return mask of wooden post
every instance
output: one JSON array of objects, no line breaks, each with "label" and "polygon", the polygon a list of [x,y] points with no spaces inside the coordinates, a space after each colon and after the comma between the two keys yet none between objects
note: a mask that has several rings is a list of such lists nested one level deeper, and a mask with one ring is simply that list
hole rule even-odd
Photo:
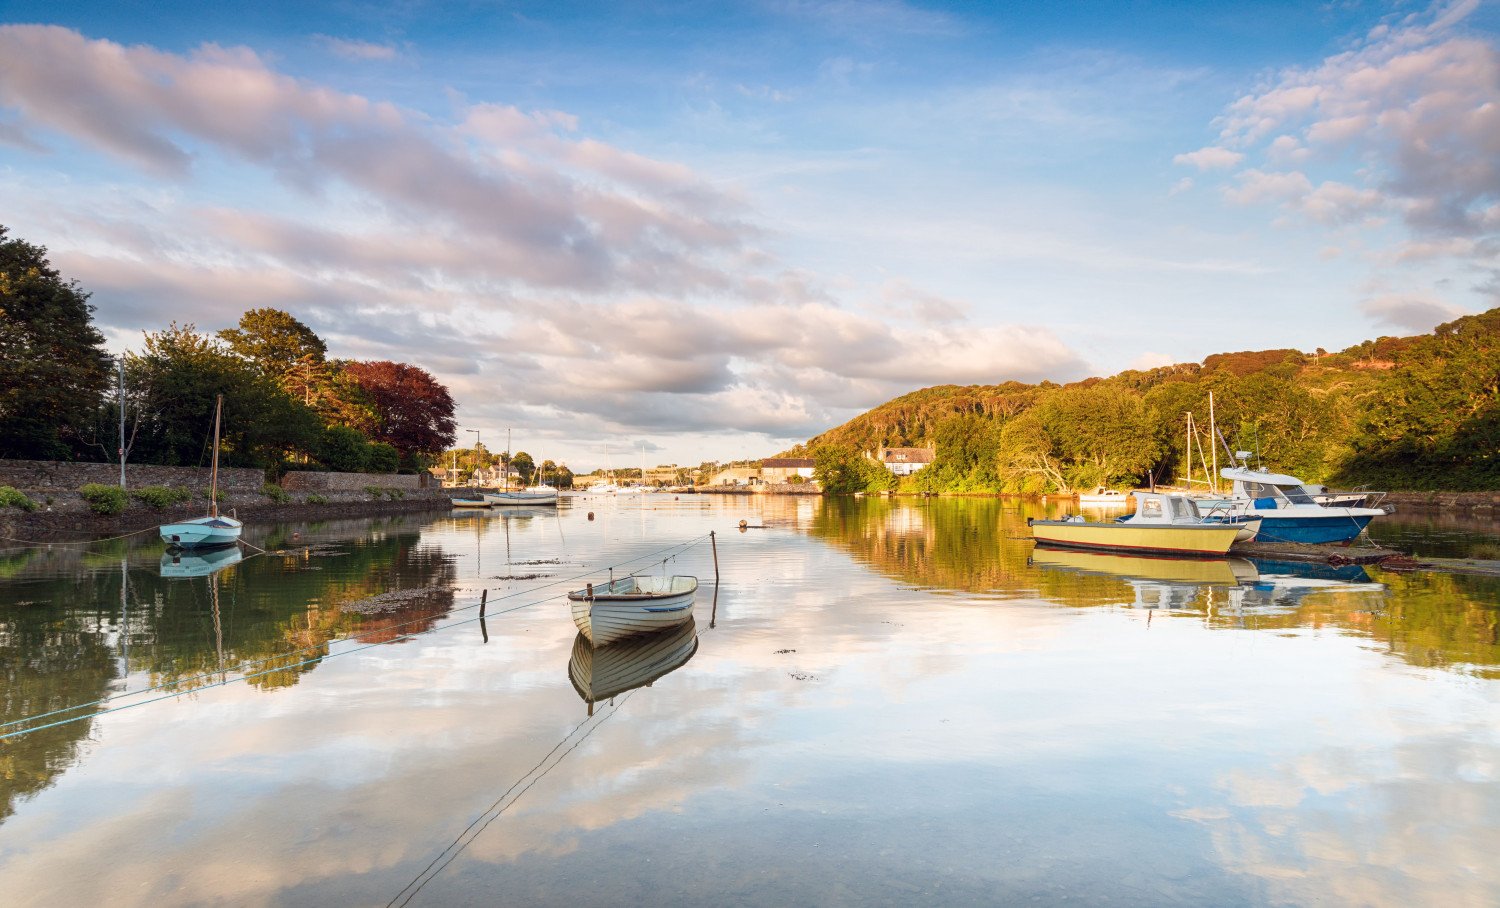
[{"label": "wooden post", "polygon": [[479,616],[484,617],[486,613],[487,605],[487,589],[483,589],[482,593]]},{"label": "wooden post", "polygon": [[716,538],[715,532],[711,530],[710,535],[711,544],[713,552],[713,557],[715,568],[715,579],[717,585],[720,575],[717,555]]}]

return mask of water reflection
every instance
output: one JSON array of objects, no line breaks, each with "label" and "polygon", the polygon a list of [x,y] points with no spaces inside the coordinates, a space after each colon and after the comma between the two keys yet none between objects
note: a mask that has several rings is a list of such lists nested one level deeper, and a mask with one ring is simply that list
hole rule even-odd
[{"label": "water reflection", "polygon": [[687,622],[669,630],[638,636],[607,645],[595,646],[582,632],[577,635],[569,658],[568,675],[577,693],[588,704],[590,716],[596,703],[608,700],[624,692],[649,685],[686,664],[698,650],[698,637],[694,621],[690,618]]},{"label": "water reflection", "polygon": [[[333,641],[352,636],[371,642],[393,640],[431,626],[452,608],[453,557],[421,544],[416,524],[359,521],[272,529],[268,545],[291,545],[294,537],[307,543],[287,554],[244,558],[237,547],[178,557],[163,552],[159,543],[108,543],[94,549],[66,548],[35,549],[7,558],[8,571],[0,580],[0,665],[5,666],[0,699],[0,734],[67,719],[75,720],[4,741],[0,757],[0,820],[14,811],[16,801],[42,790],[77,759],[80,744],[92,735],[92,716],[147,690],[188,691],[243,674],[251,686],[265,691],[289,687],[317,668]],[[313,541],[338,538],[337,545]]]},{"label": "water reflection", "polygon": [[238,563],[243,559],[243,552],[239,545],[212,550],[188,552],[180,550],[163,552],[160,564],[160,576],[165,577],[179,578],[206,576]]},{"label": "water reflection", "polygon": [[1074,607],[1129,605],[1208,616],[1210,626],[1241,627],[1245,616],[1256,617],[1254,627],[1272,631],[1329,627],[1376,642],[1388,652],[1418,666],[1443,668],[1484,677],[1500,677],[1500,579],[1429,573],[1401,574],[1370,568],[1242,559],[1178,560],[1098,553],[1069,553],[1035,548],[1025,528],[1026,516],[1051,517],[1063,506],[990,499],[864,499],[829,499],[810,523],[809,533],[846,550],[874,569],[913,586],[1013,598],[1038,595],[1049,601]]}]

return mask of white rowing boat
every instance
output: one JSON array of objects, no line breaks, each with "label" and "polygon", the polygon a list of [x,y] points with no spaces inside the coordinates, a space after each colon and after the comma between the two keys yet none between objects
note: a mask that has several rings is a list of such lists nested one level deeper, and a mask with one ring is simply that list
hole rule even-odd
[{"label": "white rowing boat", "polygon": [[690,576],[651,577],[628,576],[597,587],[592,585],[567,594],[574,622],[582,633],[596,646],[602,646],[635,634],[648,633],[673,627],[691,619],[698,579]]}]

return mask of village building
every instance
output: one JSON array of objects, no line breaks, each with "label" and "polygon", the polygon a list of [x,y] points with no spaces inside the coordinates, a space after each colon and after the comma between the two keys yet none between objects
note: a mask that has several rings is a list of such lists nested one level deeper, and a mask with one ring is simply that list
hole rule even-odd
[{"label": "village building", "polygon": [[711,486],[734,486],[741,487],[763,485],[759,467],[751,466],[733,466],[722,469],[711,476],[707,484]]},{"label": "village building", "polygon": [[814,474],[815,461],[810,458],[766,458],[761,461],[760,477],[767,484],[779,484],[811,480]]},{"label": "village building", "polygon": [[929,465],[935,458],[935,448],[892,448],[880,447],[873,458],[897,476],[909,476]]}]

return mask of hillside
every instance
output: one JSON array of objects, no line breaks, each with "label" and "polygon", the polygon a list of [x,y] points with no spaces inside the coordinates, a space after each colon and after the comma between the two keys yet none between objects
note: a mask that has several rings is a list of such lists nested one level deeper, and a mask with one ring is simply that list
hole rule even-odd
[{"label": "hillside", "polygon": [[912,490],[1038,492],[1104,485],[1120,486],[1179,481],[1187,463],[1187,413],[1203,428],[1193,449],[1211,450],[1206,429],[1210,391],[1220,432],[1234,448],[1258,452],[1266,465],[1313,480],[1343,485],[1371,483],[1402,489],[1500,489],[1500,307],[1437,327],[1431,335],[1377,338],[1335,353],[1286,349],[1214,353],[1199,364],[1180,364],[1060,385],[1052,383],[929,387],[897,397],[785,453],[819,458],[820,468],[836,474],[834,485],[852,489],[890,485],[889,479],[863,467],[860,454],[884,446],[935,446],[935,464],[903,482]]}]

